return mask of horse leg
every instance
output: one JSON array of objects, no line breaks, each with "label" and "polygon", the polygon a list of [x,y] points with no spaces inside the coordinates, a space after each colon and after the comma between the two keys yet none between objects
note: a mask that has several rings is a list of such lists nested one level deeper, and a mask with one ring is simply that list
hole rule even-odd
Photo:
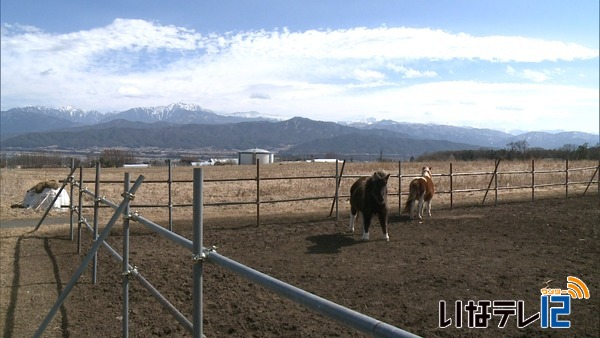
[{"label": "horse leg", "polygon": [[422,197],[419,197],[418,206],[418,216],[419,220],[422,220],[424,203],[424,196],[420,196]]},{"label": "horse leg", "polygon": [[427,203],[426,207],[427,205],[427,213],[428,217],[431,217],[431,204],[432,200],[431,199],[426,202]]},{"label": "horse leg", "polygon": [[410,215],[411,219],[413,219],[414,221],[415,215],[415,210],[417,206],[417,201],[413,199],[411,202]]},{"label": "horse leg", "polygon": [[383,233],[384,237],[386,241],[389,241],[389,236],[387,226],[387,212],[386,210],[379,212],[379,220]]},{"label": "horse leg", "polygon": [[354,232],[354,225],[359,213],[357,210],[351,210],[350,222],[348,227],[348,231],[350,232]]},{"label": "horse leg", "polygon": [[362,239],[365,240],[369,240],[369,229],[372,215],[369,213],[367,213],[363,212],[363,232]]}]

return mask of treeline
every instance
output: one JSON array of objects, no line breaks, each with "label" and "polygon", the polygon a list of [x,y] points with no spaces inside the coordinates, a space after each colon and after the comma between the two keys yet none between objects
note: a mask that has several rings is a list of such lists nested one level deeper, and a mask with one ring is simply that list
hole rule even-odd
[{"label": "treeline", "polygon": [[[9,156],[3,153],[0,159],[0,167],[5,168],[45,168],[70,167],[72,157],[65,156],[61,156],[57,154],[35,153],[28,153]],[[105,149],[99,156],[95,155],[88,155],[84,160],[75,158],[75,166],[94,167],[99,162],[104,168],[113,167],[121,167],[127,163],[136,163],[136,158],[133,152],[127,150],[117,149]]]},{"label": "treeline", "polygon": [[33,154],[21,154],[13,156],[7,156],[6,154],[2,154],[0,160],[0,167],[5,168],[46,168],[67,167],[71,165],[71,158],[63,157],[52,154],[40,154],[37,153]]},{"label": "treeline", "polygon": [[458,150],[460,151],[444,151],[427,153],[417,158],[418,161],[451,161],[456,160],[463,161],[499,159],[518,160],[538,159],[551,158],[567,160],[600,160],[600,146],[598,145],[591,147],[586,143],[580,146],[569,144],[557,149],[547,149],[534,147],[530,148],[526,141],[513,142],[508,143],[506,148],[502,149]]}]

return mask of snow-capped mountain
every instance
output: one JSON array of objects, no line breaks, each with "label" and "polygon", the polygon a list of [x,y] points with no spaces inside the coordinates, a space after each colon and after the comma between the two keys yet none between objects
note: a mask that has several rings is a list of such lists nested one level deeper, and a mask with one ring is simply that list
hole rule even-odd
[{"label": "snow-capped mountain", "polygon": [[257,119],[257,120],[261,119],[265,120],[280,121],[286,120],[290,118],[288,118],[273,114],[264,114],[259,112],[254,111],[250,111],[246,112],[237,112],[225,114],[222,115],[240,118],[253,119]]},{"label": "snow-capped mountain", "polygon": [[[0,138],[4,140],[13,136],[26,133],[59,130],[75,127],[100,126],[111,128],[111,121],[122,120],[129,121],[130,125],[143,127],[144,124],[153,124],[153,128],[170,125],[188,125],[192,124],[205,125],[234,124],[242,122],[257,122],[261,121],[274,122],[287,120],[278,116],[269,116],[253,111],[228,114],[219,114],[195,104],[176,103],[165,106],[137,107],[122,112],[102,114],[96,111],[88,111],[68,106],[56,109],[41,106],[16,108],[0,112]],[[596,134],[569,132],[553,134],[541,132],[532,132],[515,135],[496,130],[442,125],[399,122],[388,120],[377,121],[373,118],[365,118],[357,122],[341,122],[333,125],[351,127],[361,130],[377,132],[390,131],[405,138],[444,141],[474,145],[482,147],[503,148],[509,143],[523,140],[527,141],[530,147],[556,148],[566,144],[582,145],[586,143],[591,146],[597,145],[600,137]],[[303,119],[290,119],[297,122]]]},{"label": "snow-capped mountain", "polygon": [[63,107],[56,109],[43,106],[30,106],[26,107],[14,108],[7,111],[7,113],[13,112],[14,113],[35,113],[53,117],[81,124],[95,124],[101,121],[106,115],[94,110],[85,110],[68,106]]},{"label": "snow-capped mountain", "polygon": [[272,120],[261,115],[250,114],[250,116],[245,116],[246,113],[233,114],[227,115],[218,114],[210,110],[194,104],[176,103],[165,106],[147,107],[137,107],[119,113],[107,115],[103,120],[103,122],[119,119],[149,123],[163,121],[178,124],[213,124],[234,123],[252,121],[259,121]]}]

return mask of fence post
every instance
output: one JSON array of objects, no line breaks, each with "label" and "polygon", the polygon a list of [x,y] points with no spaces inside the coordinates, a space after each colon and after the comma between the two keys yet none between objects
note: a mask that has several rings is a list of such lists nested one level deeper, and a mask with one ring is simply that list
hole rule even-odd
[{"label": "fence post", "polygon": [[534,201],[535,191],[535,161],[536,160],[532,159],[531,164],[531,183],[532,185],[531,190],[532,188],[531,194],[531,198],[532,202]]},{"label": "fence post", "polygon": [[173,220],[172,215],[173,211],[172,194],[172,181],[173,183],[172,174],[172,163],[171,159],[168,159],[168,191],[168,223],[169,231],[173,231]]},{"label": "fence post", "polygon": [[[100,183],[101,163],[97,161],[96,166],[95,188],[94,195],[94,203],[93,226],[93,241],[97,240],[98,236],[98,215],[99,211],[100,195],[99,191],[100,187]],[[97,284],[97,267],[98,263],[97,254],[96,252],[93,257],[92,268],[92,282],[94,285]]]},{"label": "fence post", "polygon": [[79,168],[79,185],[78,206],[78,238],[77,253],[80,254],[81,252],[81,248],[82,244],[81,241],[82,227],[83,217],[82,213],[83,191],[83,168],[81,165]]},{"label": "fence post", "polygon": [[202,337],[203,329],[203,306],[202,302],[203,288],[203,262],[205,258],[203,250],[203,168],[194,168],[193,189],[193,257],[194,260],[193,271],[193,336],[196,338]]},{"label": "fence post", "polygon": [[402,162],[400,161],[398,161],[398,197],[398,205],[399,215],[401,215],[402,211],[402,191],[401,187],[402,175]]},{"label": "fence post", "polygon": [[[487,197],[489,191],[491,187],[491,185],[493,181],[496,176],[499,164],[500,164],[500,159],[496,160],[495,161],[495,166],[494,171],[492,174],[492,176],[489,183],[484,195],[482,202],[482,206],[484,204]],[[497,201],[497,196],[496,199]],[[497,190],[496,191],[497,193]]]},{"label": "fence post", "polygon": [[[123,300],[122,307],[122,336],[126,338],[128,337],[129,305],[129,276],[130,272],[129,267],[129,234],[130,206],[128,202],[123,213],[124,214],[123,223],[123,247],[122,264],[123,268],[122,279],[122,296]],[[124,173],[124,193],[126,194],[130,188],[130,177],[129,173]]]},{"label": "fence post", "polygon": [[452,211],[453,207],[453,166],[451,162],[450,165],[450,174],[449,172],[450,180],[450,208]]},{"label": "fence post", "polygon": [[570,160],[566,159],[565,164],[565,198],[568,198],[568,191],[569,173],[569,161]]},{"label": "fence post", "polygon": [[329,217],[333,216],[332,215],[334,206],[336,206],[336,221],[339,221],[339,189],[345,166],[346,160],[344,159],[341,170],[338,175],[338,161],[336,158],[336,183],[335,181],[336,188],[335,193],[334,200],[331,207]]},{"label": "fence post", "polygon": [[497,167],[498,169],[498,165],[500,162],[500,160],[496,160],[498,161],[496,166],[496,170],[494,172],[495,195],[495,201],[494,205],[497,206],[498,202],[498,172]]},{"label": "fence post", "polygon": [[256,159],[256,210],[257,218],[256,220],[257,224],[257,228],[260,224],[260,159]]},{"label": "fence post", "polygon": [[[585,196],[596,175],[600,169],[600,160],[595,170],[583,193],[582,196]],[[598,182],[598,196],[600,196],[600,175],[597,184]]]},{"label": "fence post", "polygon": [[74,189],[73,174],[75,170],[75,159],[71,157],[71,174],[69,178],[70,184],[69,201],[70,199],[69,208],[70,236],[70,240],[73,241],[74,239],[74,227],[73,223],[74,203],[73,205]]}]

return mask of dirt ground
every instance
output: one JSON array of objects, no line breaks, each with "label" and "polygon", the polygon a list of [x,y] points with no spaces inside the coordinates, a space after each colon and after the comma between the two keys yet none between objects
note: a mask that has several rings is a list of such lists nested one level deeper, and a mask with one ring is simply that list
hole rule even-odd
[{"label": "dirt ground", "polygon": [[[381,230],[376,221],[372,228],[370,242],[361,241],[359,231],[352,234],[346,232],[348,218],[344,212],[339,222],[320,214],[305,218],[273,215],[257,229],[254,216],[230,214],[222,218],[214,216],[205,218],[204,241],[206,247],[216,245],[218,253],[322,297],[418,335],[429,337],[464,336],[561,336],[598,337],[600,333],[600,244],[600,212],[598,196],[593,196],[478,207],[462,207],[451,210],[433,210],[433,217],[422,222],[408,220],[392,212],[390,218],[390,242],[381,241]],[[89,233],[84,232],[82,253],[77,255],[77,240],[70,241],[68,225],[51,224],[33,233],[31,227],[1,229],[0,324],[3,337],[30,337],[41,323],[91,245]],[[207,337],[359,337],[363,334],[278,296],[214,264],[204,263],[204,332]],[[97,285],[91,284],[91,268],[87,269],[44,333],[43,337],[120,337],[122,323],[121,266],[103,247],[99,253]],[[439,328],[441,299],[448,304],[445,318],[452,318],[456,300],[524,300],[525,319],[540,311],[540,289],[549,281],[549,287],[566,289],[567,276],[578,276],[590,289],[591,299],[576,299],[571,302],[571,314],[560,318],[570,320],[571,329],[541,329],[539,320],[524,328],[518,329],[516,316],[511,316],[503,329],[497,328],[501,316],[491,316],[486,329],[469,329],[465,312],[462,327]],[[190,252],[153,233],[142,225],[132,223],[130,263],[190,320],[192,310],[192,260]],[[130,337],[191,336],[137,281],[132,280],[130,290]],[[118,222],[107,241],[121,253],[122,225]],[[191,239],[191,220],[176,220],[174,231]]]}]

